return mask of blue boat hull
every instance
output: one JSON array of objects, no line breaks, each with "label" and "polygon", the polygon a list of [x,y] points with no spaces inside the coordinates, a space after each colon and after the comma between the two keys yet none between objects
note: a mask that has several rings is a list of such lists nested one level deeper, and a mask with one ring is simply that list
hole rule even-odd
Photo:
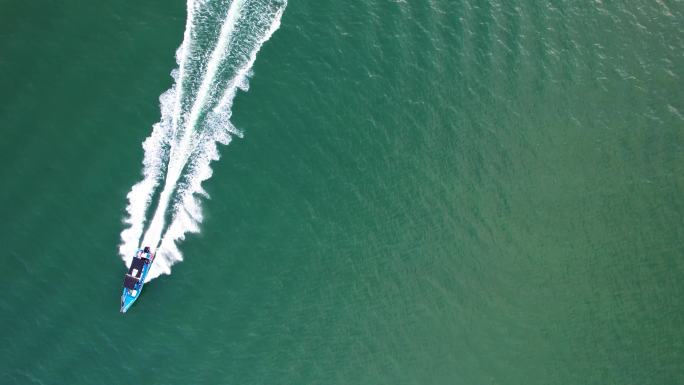
[{"label": "blue boat hull", "polygon": [[[154,254],[150,253],[148,247],[137,251],[129,271],[124,280],[124,287],[122,292],[120,312],[125,313],[139,297],[144,285],[147,276],[154,260]],[[139,270],[135,268],[139,266]]]}]

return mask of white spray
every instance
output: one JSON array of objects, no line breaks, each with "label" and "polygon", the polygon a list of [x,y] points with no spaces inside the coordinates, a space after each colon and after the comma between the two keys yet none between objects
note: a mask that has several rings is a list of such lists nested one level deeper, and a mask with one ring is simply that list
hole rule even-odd
[{"label": "white spray", "polygon": [[[172,72],[175,82],[174,86],[160,97],[161,121],[153,126],[152,134],[144,142],[143,179],[132,187],[128,195],[126,227],[122,232],[119,253],[128,266],[135,250],[141,246],[149,246],[156,250],[155,262],[147,277],[148,281],[162,274],[169,274],[174,263],[183,260],[176,243],[190,232],[198,232],[202,217],[199,196],[208,196],[200,185],[213,174],[209,163],[219,158],[217,143],[228,144],[232,135],[243,136],[230,122],[232,102],[238,88],[246,90],[248,77],[259,50],[278,28],[287,2],[270,0],[188,0],[187,8],[188,16],[183,42],[176,54],[178,69]],[[148,212],[155,197],[158,197],[155,211]],[[153,218],[145,231],[148,214]],[[220,22],[221,26],[218,35],[216,25]]]}]

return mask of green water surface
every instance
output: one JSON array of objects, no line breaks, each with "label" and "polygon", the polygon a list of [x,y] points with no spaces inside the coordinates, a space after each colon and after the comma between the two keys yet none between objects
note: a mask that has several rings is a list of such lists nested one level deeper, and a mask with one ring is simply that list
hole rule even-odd
[{"label": "green water surface", "polygon": [[289,1],[281,27],[259,52],[249,90],[236,96],[232,122],[246,134],[220,150],[222,155],[205,187],[212,198],[204,202],[203,230],[180,245],[185,258],[170,274],[152,281],[126,316],[117,313],[124,265],[117,253],[128,190],[141,177],[142,143],[159,117],[158,96],[172,85],[173,54],[183,38],[186,4],[182,1],[0,1],[0,262],[3,288],[0,297],[0,384],[369,384],[524,384],[684,384],[684,72],[684,2],[678,1],[531,2],[526,0],[396,1]]}]

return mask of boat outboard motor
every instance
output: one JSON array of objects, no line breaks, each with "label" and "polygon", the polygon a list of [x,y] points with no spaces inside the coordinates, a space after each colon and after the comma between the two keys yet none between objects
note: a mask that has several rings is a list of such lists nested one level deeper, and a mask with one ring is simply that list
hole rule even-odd
[{"label": "boat outboard motor", "polygon": [[147,246],[145,246],[143,251],[146,253],[150,253],[150,248]]}]

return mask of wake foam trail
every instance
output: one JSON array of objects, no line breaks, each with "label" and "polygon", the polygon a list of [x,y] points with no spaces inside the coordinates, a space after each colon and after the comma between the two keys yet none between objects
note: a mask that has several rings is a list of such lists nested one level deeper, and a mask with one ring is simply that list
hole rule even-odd
[{"label": "wake foam trail", "polygon": [[[176,54],[178,68],[171,73],[175,81],[171,89],[160,96],[161,121],[153,126],[152,134],[144,142],[143,179],[132,187],[128,195],[126,227],[122,232],[119,253],[128,266],[136,249],[142,246],[149,246],[156,250],[155,261],[147,277],[148,281],[162,274],[170,274],[172,265],[184,259],[177,245],[187,233],[198,232],[202,221],[201,196],[208,197],[201,184],[212,176],[211,162],[219,159],[218,143],[227,145],[233,135],[241,137],[242,133],[230,123],[232,103],[238,89],[247,90],[250,72],[260,48],[278,28],[286,5],[285,0],[189,0],[187,5],[188,17],[183,41]],[[156,201],[156,208],[151,210],[152,203]]]}]

